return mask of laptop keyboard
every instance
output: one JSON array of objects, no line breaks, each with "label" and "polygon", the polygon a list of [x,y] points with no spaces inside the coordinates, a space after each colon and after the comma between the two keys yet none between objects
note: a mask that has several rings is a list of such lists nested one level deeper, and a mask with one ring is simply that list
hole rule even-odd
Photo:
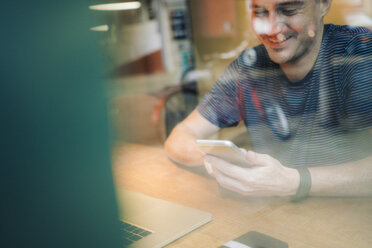
[{"label": "laptop keyboard", "polygon": [[142,238],[147,236],[152,233],[152,232],[139,227],[124,221],[120,221],[120,227],[123,240],[125,246],[127,246],[138,240],[142,239]]}]

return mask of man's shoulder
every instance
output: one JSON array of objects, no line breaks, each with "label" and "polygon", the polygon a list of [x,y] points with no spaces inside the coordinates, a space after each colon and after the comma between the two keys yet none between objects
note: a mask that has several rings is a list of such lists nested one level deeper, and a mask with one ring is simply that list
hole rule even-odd
[{"label": "man's shoulder", "polygon": [[243,67],[250,67],[250,69],[258,69],[263,67],[267,68],[271,66],[273,63],[269,57],[264,46],[261,43],[260,45],[253,47],[245,49],[238,58],[240,63]]},{"label": "man's shoulder", "polygon": [[329,46],[342,48],[345,51],[351,51],[353,47],[357,47],[361,45],[363,46],[367,45],[367,46],[371,47],[372,37],[372,31],[364,27],[358,26],[340,25],[326,24],[325,27],[325,40]]},{"label": "man's shoulder", "polygon": [[339,34],[344,35],[352,36],[360,34],[367,34],[372,32],[367,28],[360,26],[341,25],[327,24],[325,26],[326,33],[327,32],[337,35]]}]

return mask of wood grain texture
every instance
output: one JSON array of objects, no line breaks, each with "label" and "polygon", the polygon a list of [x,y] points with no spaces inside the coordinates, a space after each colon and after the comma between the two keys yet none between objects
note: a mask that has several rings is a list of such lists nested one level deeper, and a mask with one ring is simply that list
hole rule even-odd
[{"label": "wood grain texture", "polygon": [[113,172],[116,186],[133,190],[154,197],[171,201],[212,213],[214,219],[209,223],[166,246],[180,248],[187,247],[194,248],[217,247],[249,231],[257,231],[287,242],[291,248],[301,247],[308,248],[348,248],[352,247],[365,248],[371,247],[372,241],[372,198],[310,198],[300,203],[292,203],[286,198],[244,198],[222,191],[213,179],[208,177],[202,168],[189,170],[175,165],[168,160],[162,147],[134,144],[122,144],[117,145],[113,153]]}]

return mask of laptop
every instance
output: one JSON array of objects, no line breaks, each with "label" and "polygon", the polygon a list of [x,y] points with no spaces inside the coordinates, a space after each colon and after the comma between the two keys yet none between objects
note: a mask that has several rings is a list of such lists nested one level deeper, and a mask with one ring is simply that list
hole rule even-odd
[{"label": "laptop", "polygon": [[152,247],[162,247],[212,220],[212,217],[210,213],[202,211],[167,201],[151,197],[135,192],[120,188],[116,189],[119,208],[119,212],[120,216],[123,242],[126,247],[139,247],[143,248]]}]

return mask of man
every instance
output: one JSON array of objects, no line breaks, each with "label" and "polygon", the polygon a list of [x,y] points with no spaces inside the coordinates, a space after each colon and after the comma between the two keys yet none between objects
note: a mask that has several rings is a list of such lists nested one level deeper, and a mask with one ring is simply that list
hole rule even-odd
[{"label": "man", "polygon": [[[170,158],[177,162],[191,166],[204,164],[208,172],[215,177],[221,186],[247,196],[292,196],[296,201],[309,195],[320,196],[361,196],[372,195],[372,160],[371,155],[372,97],[372,33],[364,28],[329,25],[323,25],[323,19],[331,6],[331,0],[252,0],[252,23],[254,32],[263,45],[245,51],[229,66],[199,106],[182,122],[173,131],[165,143],[165,148]],[[246,158],[252,167],[244,168],[233,165],[215,157],[204,155],[195,144],[196,139],[206,138],[222,128],[236,125],[243,120],[248,130],[254,151],[246,151]]]}]

